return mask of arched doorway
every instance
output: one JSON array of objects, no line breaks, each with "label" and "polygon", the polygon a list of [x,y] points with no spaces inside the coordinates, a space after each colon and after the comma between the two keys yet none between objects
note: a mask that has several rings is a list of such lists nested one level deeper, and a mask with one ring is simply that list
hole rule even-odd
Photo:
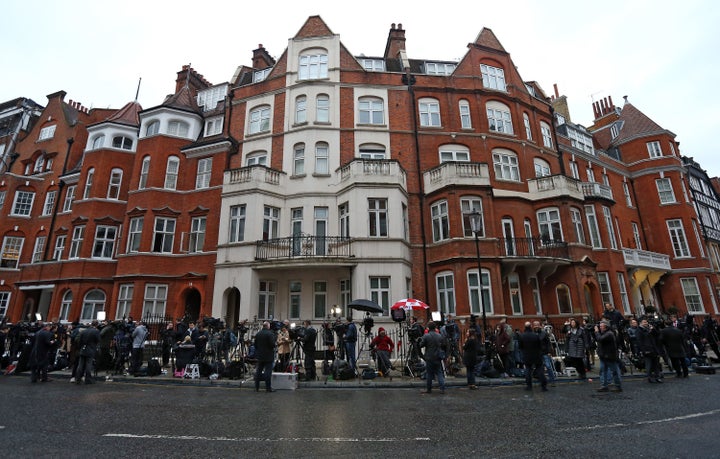
[{"label": "arched doorway", "polygon": [[195,322],[199,320],[200,309],[201,303],[201,296],[198,290],[194,289],[190,289],[186,291],[184,301],[185,306],[184,313],[184,318]]},{"label": "arched doorway", "polygon": [[239,321],[240,305],[240,291],[235,286],[225,291],[224,319],[228,327],[234,328]]}]

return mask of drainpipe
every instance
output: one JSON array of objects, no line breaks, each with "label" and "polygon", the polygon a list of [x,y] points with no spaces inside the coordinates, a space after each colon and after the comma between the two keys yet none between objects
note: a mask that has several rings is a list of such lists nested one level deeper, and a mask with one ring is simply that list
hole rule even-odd
[{"label": "drainpipe", "polygon": [[429,301],[427,297],[429,293],[427,258],[427,241],[424,227],[425,215],[425,201],[424,186],[421,167],[420,154],[420,148],[418,126],[417,104],[415,92],[413,87],[416,81],[414,76],[410,74],[409,68],[406,68],[402,78],[402,82],[407,85],[410,96],[411,104],[411,110],[413,118],[413,131],[415,147],[415,154],[417,174],[419,186],[419,206],[421,225],[422,256],[423,258],[423,281],[426,298],[424,300]]},{"label": "drainpipe", "polygon": [[[57,196],[54,203],[51,220],[45,245],[43,252],[42,261],[46,261],[51,241],[50,238],[53,234],[60,202],[65,183],[63,180],[59,180]],[[71,148],[74,142],[73,137],[66,140],[68,145],[61,174],[62,177],[67,171],[67,166],[70,154]]]}]

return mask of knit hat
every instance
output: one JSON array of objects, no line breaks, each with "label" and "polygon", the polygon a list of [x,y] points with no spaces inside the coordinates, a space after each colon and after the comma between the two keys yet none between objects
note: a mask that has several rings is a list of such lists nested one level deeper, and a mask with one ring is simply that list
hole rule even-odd
[{"label": "knit hat", "polygon": [[385,329],[382,327],[381,326],[378,330],[378,334],[379,333],[385,332]]}]

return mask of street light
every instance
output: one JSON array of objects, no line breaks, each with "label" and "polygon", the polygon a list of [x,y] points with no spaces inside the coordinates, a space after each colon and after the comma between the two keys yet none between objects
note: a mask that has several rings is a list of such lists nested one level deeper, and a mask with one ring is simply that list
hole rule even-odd
[{"label": "street light", "polygon": [[482,215],[477,209],[473,209],[473,211],[467,214],[470,224],[471,229],[474,235],[478,268],[479,298],[482,312],[483,330],[484,338],[486,343],[488,342],[487,323],[484,301],[482,275],[481,262],[479,246],[479,234],[482,230]]}]

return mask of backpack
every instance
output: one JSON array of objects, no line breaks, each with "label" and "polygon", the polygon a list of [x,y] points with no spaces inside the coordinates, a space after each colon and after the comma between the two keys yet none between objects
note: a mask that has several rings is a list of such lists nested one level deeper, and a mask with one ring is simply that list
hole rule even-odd
[{"label": "backpack", "polygon": [[147,375],[150,376],[157,376],[161,374],[161,366],[158,360],[154,358],[148,361],[147,370]]}]

